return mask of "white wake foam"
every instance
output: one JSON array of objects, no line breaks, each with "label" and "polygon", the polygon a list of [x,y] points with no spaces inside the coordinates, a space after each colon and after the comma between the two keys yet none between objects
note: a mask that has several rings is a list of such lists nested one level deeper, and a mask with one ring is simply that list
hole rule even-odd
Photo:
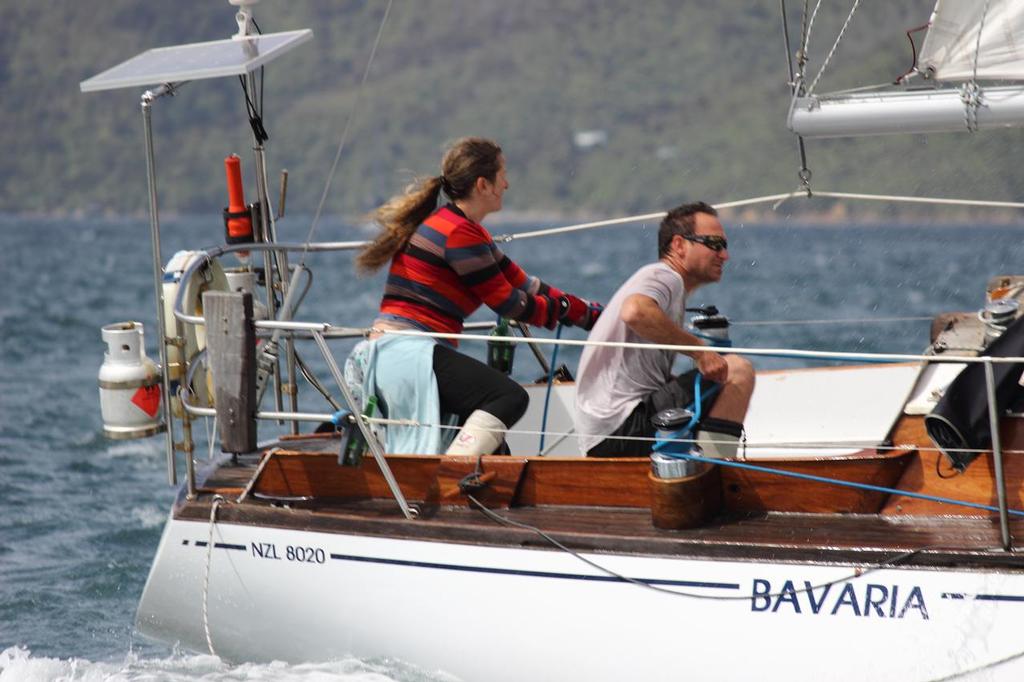
[{"label": "white wake foam", "polygon": [[26,647],[14,646],[0,652],[0,682],[196,682],[236,682],[240,681],[309,682],[455,682],[456,678],[442,673],[429,674],[399,662],[370,663],[353,658],[323,663],[288,664],[280,661],[264,664],[229,664],[212,655],[174,655],[164,658],[142,658],[130,653],[122,663],[91,661],[79,658],[62,659],[34,656]]}]

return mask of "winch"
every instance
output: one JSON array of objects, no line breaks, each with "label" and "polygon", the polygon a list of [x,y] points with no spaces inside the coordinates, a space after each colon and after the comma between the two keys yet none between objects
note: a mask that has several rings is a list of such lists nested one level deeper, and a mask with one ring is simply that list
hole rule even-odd
[{"label": "winch", "polygon": [[1018,315],[1020,305],[1018,300],[1014,298],[998,298],[987,302],[984,307],[979,311],[978,316],[985,326],[985,341],[987,345],[1000,336]]},{"label": "winch", "polygon": [[716,306],[710,305],[685,309],[696,314],[691,320],[691,330],[694,335],[704,340],[710,345],[720,347],[729,347],[733,345],[729,335],[729,319],[720,313]]},{"label": "winch", "polygon": [[707,469],[709,465],[704,462],[672,456],[683,454],[703,456],[702,448],[693,442],[693,428],[697,421],[693,412],[685,408],[669,408],[660,411],[651,419],[651,423],[657,430],[655,436],[656,440],[651,457],[652,474],[658,479],[674,479],[693,475]]}]

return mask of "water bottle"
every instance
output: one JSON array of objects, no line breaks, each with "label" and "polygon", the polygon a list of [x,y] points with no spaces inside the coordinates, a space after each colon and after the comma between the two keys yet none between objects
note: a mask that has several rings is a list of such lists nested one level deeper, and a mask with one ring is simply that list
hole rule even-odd
[{"label": "water bottle", "polygon": [[[511,374],[513,365],[515,346],[512,342],[490,338],[487,343],[487,364],[494,369],[507,375]],[[489,336],[496,337],[510,336],[510,328],[508,322],[505,318],[500,318]]]},{"label": "water bottle", "polygon": [[[349,426],[350,432],[346,442],[343,442],[343,453],[340,459],[340,465],[355,467],[360,466],[367,444],[366,440],[358,423],[353,423]],[[377,401],[376,396],[370,396],[367,401],[363,414],[368,417],[372,417],[375,410]]]},{"label": "water bottle", "polygon": [[687,311],[699,313],[692,318],[691,323],[694,331],[694,335],[706,341],[710,345],[718,347],[729,347],[733,345],[729,335],[729,322],[727,317],[720,314],[715,305],[696,308],[687,308]]}]

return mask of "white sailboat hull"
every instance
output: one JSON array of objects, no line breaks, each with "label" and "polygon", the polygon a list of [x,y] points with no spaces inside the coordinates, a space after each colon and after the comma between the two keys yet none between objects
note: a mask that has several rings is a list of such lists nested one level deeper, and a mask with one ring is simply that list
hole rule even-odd
[{"label": "white sailboat hull", "polygon": [[[669,595],[613,579],[567,553],[558,550],[498,547],[292,530],[217,523],[209,565],[208,624],[215,653],[229,660],[319,661],[351,655],[363,658],[392,657],[468,680],[732,680],[756,678],[762,680],[930,680],[976,670],[965,679],[1024,680],[1024,644],[1019,631],[1024,618],[1024,572],[894,568],[862,572],[863,566],[706,560],[634,555],[591,554],[587,557],[619,573],[702,598]],[[167,524],[137,614],[137,628],[145,635],[200,651],[207,650],[202,611],[209,524],[171,519]]]}]

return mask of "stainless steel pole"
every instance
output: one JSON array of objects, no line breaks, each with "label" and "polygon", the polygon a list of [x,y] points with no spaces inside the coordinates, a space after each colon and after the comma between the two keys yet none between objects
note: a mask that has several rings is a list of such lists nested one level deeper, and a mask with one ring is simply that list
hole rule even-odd
[{"label": "stainless steel pole", "polygon": [[[272,227],[272,216],[270,216],[265,164],[265,150],[261,141],[254,130],[253,135],[253,146],[257,187],[257,200],[260,206],[260,231],[262,240],[267,243],[276,242],[276,235]],[[272,254],[266,251],[264,258],[268,299],[268,311],[272,319],[276,319],[277,313],[274,297],[274,289],[280,289],[283,298],[286,294],[287,258],[279,252]],[[279,355],[275,355],[272,363],[273,369],[271,378],[276,410],[283,411],[280,363]],[[257,93],[256,81],[254,71],[249,71],[245,76],[247,96],[254,100],[248,105],[255,109]],[[277,267],[277,277],[273,276],[275,263]],[[286,338],[285,348],[289,348],[290,340]]]},{"label": "stainless steel pole", "polygon": [[417,515],[415,511],[410,508],[386,460],[382,447],[370,428],[359,416],[359,410],[338,367],[322,334],[314,330],[313,337],[320,349],[338,386],[342,393],[348,407],[356,417],[355,422],[362,434],[391,492],[405,517],[410,520],[414,519]]},{"label": "stainless steel pole", "polygon": [[171,399],[168,355],[166,346],[164,304],[162,288],[162,263],[155,164],[151,119],[151,108],[154,101],[162,96],[173,92],[173,85],[165,84],[153,90],[147,91],[141,96],[141,107],[143,118],[149,201],[153,274],[158,326],[157,335],[159,356],[162,369],[162,406],[166,429],[165,441],[168,481],[172,486],[177,484],[174,442],[174,427],[170,401]]},{"label": "stainless steel pole", "polygon": [[1005,484],[1003,468],[1002,452],[999,428],[999,415],[995,395],[994,376],[991,358],[985,357],[984,364],[988,407],[996,488],[999,512],[1001,537],[1003,549],[1009,551],[1012,547],[1012,539],[1010,535]]},{"label": "stainless steel pole", "polygon": [[[275,217],[270,211],[268,178],[266,164],[265,149],[260,143],[254,147],[256,165],[258,193],[261,206],[261,222],[268,242],[274,243],[278,242]],[[293,337],[289,334],[284,337],[285,364],[287,371],[287,392],[289,396],[289,409],[294,412],[298,410],[295,350]],[[288,290],[294,282],[294,277],[289,277],[289,265],[287,252],[282,250],[274,252],[283,299],[288,300]],[[275,386],[275,396],[279,412],[282,408],[282,388],[279,381]],[[293,434],[298,434],[298,423],[292,423],[291,428]],[[291,319],[295,311],[287,308],[284,313]]]}]

